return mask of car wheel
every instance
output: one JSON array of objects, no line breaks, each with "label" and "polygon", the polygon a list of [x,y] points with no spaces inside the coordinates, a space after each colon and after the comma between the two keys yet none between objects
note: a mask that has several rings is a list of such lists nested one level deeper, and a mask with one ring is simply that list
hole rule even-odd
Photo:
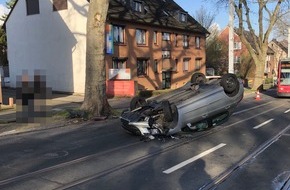
[{"label": "car wheel", "polygon": [[133,97],[130,103],[130,109],[133,110],[139,107],[141,107],[145,105],[146,105],[146,101],[145,98],[139,97],[140,96],[136,96],[134,97]]},{"label": "car wheel", "polygon": [[223,75],[222,79],[221,80],[221,85],[224,89],[225,93],[230,96],[234,96],[238,93],[239,89],[239,82],[236,76],[236,75],[230,73],[228,74]]},{"label": "car wheel", "polygon": [[204,74],[202,73],[194,73],[191,77],[191,83],[196,84],[204,84],[206,82],[206,78]]},{"label": "car wheel", "polygon": [[165,121],[169,122],[173,121],[173,116],[171,107],[169,101],[165,100],[166,101],[162,101],[162,105],[164,116]]}]

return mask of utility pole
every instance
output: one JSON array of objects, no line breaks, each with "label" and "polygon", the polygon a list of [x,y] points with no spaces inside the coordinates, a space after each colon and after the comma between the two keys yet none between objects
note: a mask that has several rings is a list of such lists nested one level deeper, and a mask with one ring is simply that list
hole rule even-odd
[{"label": "utility pole", "polygon": [[234,37],[233,33],[234,17],[234,4],[233,0],[229,0],[229,49],[228,56],[229,58],[228,73],[234,73]]},{"label": "utility pole", "polygon": [[0,111],[1,109],[1,104],[3,103],[2,90],[2,76],[0,72]]},{"label": "utility pole", "polygon": [[288,29],[288,56],[286,57],[290,58],[290,26]]}]

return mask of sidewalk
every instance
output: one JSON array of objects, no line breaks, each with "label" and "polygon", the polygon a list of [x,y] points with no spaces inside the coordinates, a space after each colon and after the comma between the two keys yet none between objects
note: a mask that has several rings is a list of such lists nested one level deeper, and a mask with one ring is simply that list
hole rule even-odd
[{"label": "sidewalk", "polygon": [[[35,130],[47,129],[48,128],[60,127],[71,124],[76,124],[81,122],[77,119],[73,120],[66,120],[63,116],[55,114],[51,117],[48,117],[45,124],[26,124],[16,123],[16,109],[7,109],[8,105],[8,101],[11,96],[14,100],[15,105],[15,100],[16,94],[15,89],[7,88],[2,88],[3,102],[2,108],[0,111],[0,136]],[[84,95],[72,95],[56,93],[52,93],[52,99],[47,101],[48,106],[51,106],[52,112],[57,113],[70,109],[79,108],[84,100]],[[107,99],[109,103],[113,109],[122,110],[128,108],[130,103],[131,98],[118,98]]]}]

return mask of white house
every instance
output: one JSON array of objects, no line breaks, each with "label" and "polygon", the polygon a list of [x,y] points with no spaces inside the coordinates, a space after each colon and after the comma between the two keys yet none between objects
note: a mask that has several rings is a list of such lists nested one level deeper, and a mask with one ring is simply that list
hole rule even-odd
[{"label": "white house", "polygon": [[88,7],[88,0],[18,0],[11,11],[5,24],[7,35],[8,55],[10,78],[10,86],[16,88],[17,76],[21,76],[24,70],[27,70],[29,75],[32,76],[35,70],[42,70],[46,72],[47,86],[52,88],[52,90],[57,91],[80,93],[84,93],[85,76],[86,32],[86,26]]}]

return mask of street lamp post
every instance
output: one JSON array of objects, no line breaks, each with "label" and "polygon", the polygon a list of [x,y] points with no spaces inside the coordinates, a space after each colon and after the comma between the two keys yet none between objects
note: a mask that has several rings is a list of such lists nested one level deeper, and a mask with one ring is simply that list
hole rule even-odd
[{"label": "street lamp post", "polygon": [[290,56],[290,26],[288,29],[288,59]]}]

